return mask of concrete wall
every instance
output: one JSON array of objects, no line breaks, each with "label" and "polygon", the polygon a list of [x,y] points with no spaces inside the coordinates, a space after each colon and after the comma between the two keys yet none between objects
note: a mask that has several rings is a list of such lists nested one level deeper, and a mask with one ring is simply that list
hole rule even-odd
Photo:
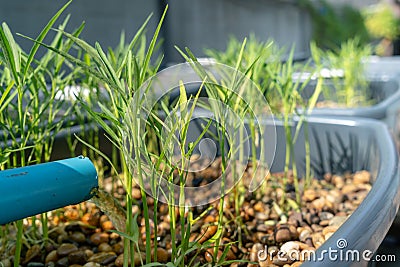
[{"label": "concrete wall", "polygon": [[[204,47],[224,49],[229,35],[234,35],[241,39],[253,31],[262,41],[273,37],[279,45],[290,45],[296,42],[296,52],[299,57],[308,53],[308,44],[311,37],[311,21],[307,13],[296,5],[296,1],[270,0],[165,0],[169,5],[169,9],[163,29],[165,40],[164,51],[168,62],[183,61],[174,48],[175,44],[181,47],[189,46],[198,56],[202,56]],[[158,22],[163,0],[79,0],[74,0],[64,13],[63,17],[70,13],[71,17],[67,30],[71,31],[80,25],[83,20],[87,23],[81,37],[90,43],[99,41],[103,47],[116,46],[119,40],[121,30],[125,30],[127,38],[131,38],[150,13],[154,13],[148,29],[148,37],[152,34]],[[58,9],[68,1],[42,0],[0,0],[0,22],[6,21],[13,32],[18,32],[31,37],[36,37],[47,22]],[[21,37],[15,37],[26,51],[31,47],[32,42]]]},{"label": "concrete wall", "polygon": [[198,55],[202,55],[204,47],[210,47],[220,49],[224,49],[229,36],[233,35],[241,39],[253,32],[262,40],[267,40],[272,37],[279,45],[284,45],[289,47],[296,42],[295,54],[299,57],[307,56],[309,53],[309,42],[311,38],[312,30],[311,20],[307,12],[296,5],[296,1],[248,0],[172,0],[168,2],[170,8],[167,21],[169,33],[169,38],[167,46],[167,50],[170,61],[177,61],[182,60],[173,47],[173,43],[182,48],[188,47]]},{"label": "concrete wall", "polygon": [[[142,24],[150,13],[154,11],[156,12],[150,22],[149,28],[149,32],[153,32],[158,20],[157,6],[156,1],[126,0],[74,0],[64,12],[58,22],[60,24],[67,14],[71,14],[70,22],[66,30],[71,31],[76,28],[84,21],[86,22],[85,29],[80,36],[93,45],[95,41],[99,41],[103,47],[111,46],[113,47],[117,45],[119,41],[121,30],[125,30],[126,38],[131,38]],[[36,37],[49,20],[67,1],[43,0],[34,0],[30,1],[24,0],[0,0],[0,22],[6,22],[13,32],[21,33],[30,37]],[[15,37],[18,42],[26,49],[31,47],[32,42],[20,37]]]}]

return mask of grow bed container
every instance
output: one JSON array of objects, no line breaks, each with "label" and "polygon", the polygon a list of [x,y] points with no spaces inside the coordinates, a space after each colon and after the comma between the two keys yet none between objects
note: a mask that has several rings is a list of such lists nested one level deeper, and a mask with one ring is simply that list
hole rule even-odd
[{"label": "grow bed container", "polygon": [[[369,106],[361,106],[348,108],[344,107],[317,107],[313,109],[312,114],[319,116],[327,116],[356,117],[362,117],[375,119],[383,121],[384,123],[388,125],[389,129],[394,130],[397,128],[397,123],[400,107],[400,73],[398,78],[394,76],[390,76],[372,77],[368,78],[369,85],[365,90],[367,101],[372,101],[373,104]],[[336,95],[336,91],[333,84],[329,79],[324,79],[324,85],[326,86],[327,90],[321,93],[318,102],[325,100],[324,95],[328,94],[331,96],[328,100],[337,101]],[[317,81],[313,80],[304,88],[303,95],[306,98],[310,98],[315,89]]]},{"label": "grow bed container", "polygon": [[[311,116],[308,122],[312,169],[315,177],[321,179],[325,173],[337,174],[367,170],[371,173],[372,188],[364,200],[342,225],[316,252],[317,257],[324,257],[319,261],[306,262],[301,266],[367,266],[368,262],[362,259],[362,253],[368,250],[375,254],[395,218],[400,201],[400,180],[398,165],[398,155],[391,135],[386,125],[382,122],[376,120],[364,118],[350,118],[319,117]],[[275,153],[267,143],[265,150],[265,157],[272,173],[284,171],[286,145],[284,128],[282,122],[266,118],[261,122],[266,138],[277,136]],[[299,177],[302,177],[305,171],[304,123],[294,148]],[[360,261],[337,261],[322,253],[335,249],[344,255],[358,250],[360,257]],[[191,138],[195,139],[201,132],[204,119],[194,119],[188,133]],[[346,247],[339,249],[337,242],[344,239],[347,243]],[[206,135],[202,138],[212,138],[212,135]],[[294,132],[296,122],[291,126]]]},{"label": "grow bed container", "polygon": [[[73,152],[71,152],[68,143],[68,139],[74,140],[76,139],[75,135],[79,136],[83,133],[85,133],[87,138],[89,133],[97,131],[96,135],[98,136],[99,140],[100,151],[111,158],[113,147],[112,143],[108,140],[103,129],[95,123],[91,122],[87,122],[83,124],[79,124],[74,120],[67,120],[63,122],[63,127],[58,132],[54,132],[55,137],[54,139],[53,148],[50,161],[59,160],[83,154],[83,145],[79,140]],[[0,148],[11,147],[11,140],[6,141],[2,140],[0,143]],[[30,155],[30,149],[26,149],[26,155]],[[0,129],[0,135],[3,135],[3,133]],[[86,141],[85,137],[82,139]]]},{"label": "grow bed container", "polygon": [[[78,86],[67,86],[64,90],[55,96],[55,105],[60,108],[60,112],[56,116],[53,123],[60,123],[62,124],[60,128],[57,132],[53,130],[51,134],[55,136],[51,158],[51,160],[59,160],[70,157],[81,155],[83,151],[83,144],[79,140],[73,152],[71,152],[67,142],[69,138],[73,140],[76,139],[75,135],[82,137],[82,133],[87,137],[90,133],[94,133],[98,136],[101,147],[100,150],[107,156],[111,157],[112,153],[112,144],[105,136],[105,132],[99,125],[89,118],[89,115],[85,114],[85,110],[82,106],[82,112],[83,116],[79,119],[72,111],[69,115],[65,116],[65,111],[74,105],[77,100],[75,94],[84,97],[91,93],[88,89],[82,88]],[[0,141],[0,148],[10,147],[12,142],[11,140],[3,140],[5,136],[10,136],[1,129],[0,130],[0,136],[4,136],[3,137]],[[97,97],[97,101],[102,102],[109,101],[105,89],[100,88]],[[101,111],[100,110],[99,106],[96,105],[92,108],[97,112]],[[46,119],[44,115],[42,124],[46,123]],[[87,139],[83,136],[83,140],[87,141]],[[41,99],[40,94],[38,99]],[[29,148],[28,152],[25,154],[29,154]],[[109,125],[111,124],[106,121]]]},{"label": "grow bed container", "polygon": [[[386,126],[381,122],[368,119],[351,118],[343,119],[328,117],[321,118],[311,117],[309,121],[309,126],[311,153],[311,160],[314,172],[319,178],[325,173],[342,173],[346,171],[354,172],[364,169],[370,171],[373,186],[366,198],[347,220],[317,251],[317,256],[325,250],[334,249],[339,250],[337,243],[339,239],[344,239],[348,242],[346,247],[341,250],[344,252],[354,250],[361,252],[368,250],[375,252],[383,240],[395,217],[400,202],[398,156],[391,136]],[[323,261],[306,263],[302,266],[352,266],[367,266],[367,261],[353,262],[338,262],[325,257]],[[272,171],[282,171],[284,159],[283,139],[278,140],[276,152]],[[301,136],[295,147],[296,159],[300,172],[304,172],[304,136]],[[284,136],[282,124],[277,124],[277,136]],[[265,124],[268,130],[268,123]]]}]

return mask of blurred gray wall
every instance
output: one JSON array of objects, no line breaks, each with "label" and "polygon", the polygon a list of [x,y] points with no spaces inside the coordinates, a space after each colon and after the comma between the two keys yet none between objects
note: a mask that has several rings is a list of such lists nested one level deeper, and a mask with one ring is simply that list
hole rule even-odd
[{"label": "blurred gray wall", "polygon": [[[183,58],[175,51],[174,44],[182,48],[187,46],[199,56],[203,56],[204,47],[220,49],[224,49],[229,36],[234,35],[241,39],[253,32],[262,40],[273,38],[278,44],[289,46],[296,42],[296,53],[297,57],[309,56],[309,43],[311,36],[311,20],[307,12],[296,5],[297,1],[281,0],[157,0],[74,0],[61,17],[71,14],[71,18],[67,30],[71,31],[85,21],[86,25],[81,37],[91,44],[98,40],[104,48],[108,46],[114,47],[118,44],[121,30],[125,30],[127,38],[131,38],[150,13],[154,13],[148,28],[148,37],[152,34],[158,22],[164,4],[168,2],[169,8],[163,29],[162,36],[165,40],[163,51],[166,55],[166,62],[180,62]],[[52,16],[66,1],[44,0],[0,0],[0,21],[8,24],[13,32],[18,32],[31,37],[36,37],[47,22]],[[27,51],[33,43],[21,37],[16,37],[17,42]]]},{"label": "blurred gray wall", "polygon": [[[153,32],[158,21],[157,5],[157,1],[137,0],[74,0],[64,12],[61,17],[55,25],[61,24],[66,15],[72,14],[66,31],[72,31],[85,21],[86,25],[84,30],[81,35],[83,39],[92,44],[96,41],[99,41],[103,48],[110,46],[115,47],[119,42],[121,31],[125,29],[126,39],[131,38],[144,22],[151,12],[155,11],[153,18],[150,22],[148,31]],[[11,29],[13,33],[17,32],[32,37],[36,37],[54,14],[68,1],[64,0],[33,0],[29,1],[25,0],[0,0],[0,22],[6,22]],[[16,41],[21,44],[24,49],[32,47],[32,42],[21,37],[15,37]]]},{"label": "blurred gray wall", "polygon": [[175,44],[181,48],[188,47],[197,55],[201,55],[203,51],[203,47],[211,47],[219,49],[224,49],[229,36],[233,35],[241,39],[253,32],[261,40],[265,41],[272,37],[277,44],[290,48],[293,43],[296,43],[295,52],[295,57],[299,57],[309,56],[309,43],[311,39],[312,31],[311,19],[308,13],[297,5],[297,1],[269,0],[171,0],[168,2],[170,6],[168,21],[168,50],[169,56],[172,61],[179,59],[179,55],[174,50],[172,46]]}]

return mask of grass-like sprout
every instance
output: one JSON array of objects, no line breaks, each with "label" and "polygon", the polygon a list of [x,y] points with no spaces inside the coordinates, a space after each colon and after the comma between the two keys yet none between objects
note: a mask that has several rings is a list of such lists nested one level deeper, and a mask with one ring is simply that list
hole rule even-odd
[{"label": "grass-like sprout", "polygon": [[[291,167],[293,174],[293,178],[296,195],[296,201],[299,206],[301,203],[301,189],[299,186],[299,181],[294,150],[294,146],[298,135],[303,125],[307,120],[307,115],[309,115],[316,104],[321,90],[321,79],[319,79],[310,99],[307,101],[304,100],[301,94],[304,89],[310,80],[310,76],[306,81],[295,80],[293,75],[296,71],[296,67],[293,63],[293,55],[294,49],[292,49],[286,62],[278,64],[276,69],[271,68],[268,70],[272,79],[271,87],[277,91],[282,103],[281,112],[276,114],[283,121],[285,132],[286,145],[285,164],[283,184],[284,190],[286,190],[288,174]],[[305,134],[306,168],[306,184],[310,183],[311,176],[310,161],[310,152],[307,123],[305,123]],[[292,131],[293,117],[300,114],[300,119],[294,131]],[[284,193],[281,204],[283,205],[286,199]],[[303,109],[299,114],[298,110],[300,107]],[[301,69],[307,69],[307,66],[302,66]]]},{"label": "grass-like sprout", "polygon": [[250,36],[243,41],[239,40],[232,36],[227,43],[227,47],[225,51],[223,51],[212,49],[206,49],[205,54],[220,63],[236,68],[256,83],[263,92],[272,110],[275,111],[279,109],[280,103],[279,98],[274,90],[271,90],[269,74],[267,66],[271,67],[281,62],[285,52],[285,48],[280,47],[271,39],[265,42],[258,40],[254,34],[250,34]]},{"label": "grass-like sprout", "polygon": [[[2,160],[3,168],[11,168],[50,160],[55,136],[62,126],[63,120],[68,114],[68,109],[64,109],[63,100],[57,101],[56,94],[62,94],[61,90],[73,80],[74,73],[67,75],[63,72],[62,68],[66,63],[64,58],[56,56],[53,52],[49,51],[39,59],[36,59],[36,54],[42,41],[70,2],[68,2],[53,16],[37,37],[29,53],[25,53],[16,42],[12,33],[7,24],[3,23],[0,29],[0,46],[1,50],[0,63],[3,67],[1,71],[1,78],[2,104],[0,119],[4,144],[7,148],[2,148],[9,156],[8,160]],[[17,230],[17,236],[14,266],[19,266],[21,252],[23,241],[23,223],[21,219],[16,222]],[[51,46],[65,52],[71,48],[72,43],[62,41],[62,35],[58,34],[54,38]],[[48,240],[47,220],[46,215],[42,213],[43,242]],[[68,16],[59,28],[64,29],[68,21]],[[73,34],[80,35],[81,27]],[[33,222],[34,229],[36,224]]]},{"label": "grass-like sprout", "polygon": [[[365,73],[365,65],[364,60],[373,53],[370,45],[361,45],[358,38],[355,38],[343,43],[335,50],[324,50],[319,48],[314,44],[311,45],[311,52],[315,65],[322,71],[318,75],[326,76],[325,78],[323,93],[325,100],[337,101],[337,104],[347,107],[367,106],[373,104],[369,98],[368,100],[369,94],[368,89],[369,83]],[[331,80],[332,84],[328,85]]]},{"label": "grass-like sprout", "polygon": [[[150,17],[145,22],[130,42],[127,48],[120,51],[117,56],[114,54],[107,56],[98,42],[93,47],[83,40],[72,34],[59,30],[62,34],[77,45],[88,57],[85,61],[44,43],[40,41],[35,42],[58,54],[89,74],[94,79],[102,82],[109,97],[110,104],[106,105],[99,103],[100,112],[93,110],[82,98],[80,102],[93,120],[101,126],[108,136],[109,140],[113,143],[117,150],[121,152],[126,151],[124,145],[124,139],[127,133],[127,129],[124,123],[125,114],[131,109],[130,103],[132,103],[134,94],[139,90],[151,73],[150,69],[153,70],[157,70],[159,65],[153,68],[150,68],[150,62],[154,51],[157,45],[157,39],[165,13],[164,13],[161,19],[150,43],[143,54],[135,55],[132,51],[142,39],[145,29]],[[132,197],[133,175],[135,175],[141,188],[143,207],[143,216],[145,220],[146,238],[146,254],[145,262],[150,263],[152,254],[151,247],[151,233],[149,209],[144,189],[143,178],[144,172],[141,168],[141,158],[136,156],[137,165],[136,173],[132,173],[128,167],[132,160],[132,154],[126,155],[120,153],[121,169],[124,176],[123,181],[126,191],[126,213],[127,219],[125,233],[122,233],[124,237],[124,266],[128,266],[128,262],[134,262],[135,249],[138,243],[138,239],[131,239],[138,236],[135,232],[135,223],[132,211],[133,200]],[[97,150],[99,154],[104,156],[117,173],[116,167],[112,163],[110,159]],[[133,136],[134,140],[138,141],[143,136]],[[138,143],[135,142],[134,149],[139,149]],[[81,140],[95,150],[97,149]],[[158,214],[154,211],[154,219]],[[157,228],[156,221],[155,222],[155,228]],[[135,112],[138,110],[134,110],[130,112]],[[156,252],[156,246],[153,251]],[[106,119],[110,124],[106,123]]]}]

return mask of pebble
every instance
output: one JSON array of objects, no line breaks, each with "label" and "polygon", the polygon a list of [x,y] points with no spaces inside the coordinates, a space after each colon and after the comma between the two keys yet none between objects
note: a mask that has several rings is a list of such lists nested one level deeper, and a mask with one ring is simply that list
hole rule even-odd
[{"label": "pebble", "polygon": [[68,209],[64,212],[65,218],[66,216],[69,220],[74,221],[79,219],[79,211],[76,209],[74,209],[70,208],[72,209]]},{"label": "pebble", "polygon": [[263,259],[261,260],[260,258],[258,262],[259,266],[260,267],[270,267],[272,265],[272,261],[270,257],[268,255],[265,260]]},{"label": "pebble", "polygon": [[332,213],[328,212],[320,212],[319,214],[319,218],[322,220],[329,220],[333,218],[334,216]]},{"label": "pebble", "polygon": [[86,238],[85,235],[81,232],[74,232],[70,234],[70,239],[75,242],[80,243],[82,243],[86,242]]},{"label": "pebble", "polygon": [[324,236],[325,240],[328,240],[334,233],[335,232],[331,232],[329,233],[328,233]]},{"label": "pebble", "polygon": [[91,262],[89,262],[84,265],[82,266],[85,267],[101,267],[101,265],[97,263]]},{"label": "pebble", "polygon": [[100,225],[104,222],[110,219],[108,217],[106,214],[104,214],[100,216],[99,223]]},{"label": "pebble", "polygon": [[289,241],[285,243],[281,246],[280,251],[284,252],[284,253],[288,254],[292,251],[294,250],[297,251],[301,248],[300,247],[298,243],[294,241]]},{"label": "pebble", "polygon": [[169,256],[168,252],[163,248],[159,247],[157,247],[157,261],[161,263],[165,263],[168,262]]},{"label": "pebble", "polygon": [[67,267],[69,266],[68,257],[64,257],[60,259],[56,262],[56,266],[59,267]]},{"label": "pebble", "polygon": [[123,253],[124,249],[123,244],[122,245],[119,241],[119,243],[113,244],[112,247],[112,251],[114,251],[117,255],[118,253],[118,255]]},{"label": "pebble", "polygon": [[216,221],[216,217],[212,215],[209,215],[205,217],[203,221],[205,223],[211,223]]},{"label": "pebble", "polygon": [[98,226],[101,215],[100,212],[96,212],[92,214],[91,213],[87,213],[82,216],[81,221],[92,226],[98,227],[96,226]]},{"label": "pebble", "polygon": [[45,264],[38,262],[31,262],[27,264],[27,267],[45,267]]},{"label": "pebble", "polygon": [[279,266],[284,266],[286,264],[291,264],[293,261],[287,257],[282,257],[274,256],[272,261],[274,265],[275,264]]},{"label": "pebble", "polygon": [[[141,266],[141,257],[145,262],[145,254],[143,253],[142,252],[140,256],[138,253],[135,253],[134,256],[134,265],[137,266]],[[124,258],[124,254],[120,254],[116,259],[114,263],[116,267],[122,267],[123,265]],[[131,263],[130,258],[128,261],[130,266]]]},{"label": "pebble", "polygon": [[288,241],[291,239],[291,235],[290,231],[288,227],[281,227],[280,229],[276,230],[275,235],[275,241],[278,243],[280,243]]},{"label": "pebble", "polygon": [[99,244],[98,248],[100,252],[109,252],[113,251],[112,247],[107,243],[103,243]]},{"label": "pebble", "polygon": [[308,230],[309,229],[305,229],[301,231],[299,235],[299,240],[303,242],[307,239],[306,238],[310,237],[312,231]]},{"label": "pebble", "polygon": [[63,243],[65,244],[61,244],[61,245],[57,250],[57,255],[61,257],[66,256],[71,253],[77,251],[78,251],[78,249],[75,245],[67,243]]},{"label": "pebble", "polygon": [[87,254],[83,251],[76,251],[69,254],[68,257],[69,264],[85,264],[87,260]]},{"label": "pebble", "polygon": [[[115,264],[117,267],[121,267],[123,266],[123,262],[124,256],[125,255],[121,254],[116,258],[115,263]],[[129,264],[130,266],[130,262],[129,260]]]},{"label": "pebble", "polygon": [[41,254],[41,249],[39,245],[34,245],[30,247],[26,253],[26,254],[25,258],[24,263],[27,263],[33,259],[37,257]]},{"label": "pebble", "polygon": [[296,226],[300,226],[298,225],[303,221],[303,217],[301,212],[292,212],[289,216],[288,221],[291,225],[292,224]]},{"label": "pebble", "polygon": [[211,225],[206,228],[202,228],[201,233],[201,237],[199,241],[200,244],[204,243],[206,241],[212,237],[213,237],[216,232],[217,232],[218,226],[214,225]]},{"label": "pebble", "polygon": [[255,214],[255,218],[260,221],[265,221],[269,219],[269,218],[268,214],[259,212]]},{"label": "pebble", "polygon": [[317,224],[312,224],[311,227],[314,232],[321,232],[323,228],[323,227]]},{"label": "pebble", "polygon": [[315,214],[307,213],[304,218],[305,218],[305,220],[309,225],[318,224],[320,222],[320,218],[319,216]]},{"label": "pebble", "polygon": [[319,225],[324,227],[329,225],[330,221],[331,220],[321,220],[319,223]]},{"label": "pebble", "polygon": [[114,228],[114,226],[112,222],[108,220],[101,223],[102,230],[103,229],[105,231],[113,230]]},{"label": "pebble", "polygon": [[57,262],[58,258],[57,252],[58,251],[54,250],[50,252],[49,252],[46,257],[45,259],[45,263],[48,264],[50,262]]},{"label": "pebble", "polygon": [[259,202],[255,203],[253,207],[256,212],[264,212],[264,206],[262,202],[261,201],[257,201]]},{"label": "pebble", "polygon": [[140,189],[136,188],[132,188],[132,198],[133,198],[138,200],[142,198],[141,192]]},{"label": "pebble", "polygon": [[321,234],[323,233],[316,232],[318,233],[313,233],[312,236],[312,241],[315,248],[318,248],[319,247],[324,243],[325,239],[323,235]]},{"label": "pebble", "polygon": [[337,188],[341,189],[343,187],[344,183],[344,178],[342,176],[334,175],[332,178],[332,182]]},{"label": "pebble", "polygon": [[299,241],[291,241],[294,242],[298,245],[300,251],[301,250],[302,250],[310,248],[311,247],[307,244]]},{"label": "pebble", "polygon": [[[212,248],[208,248],[210,249],[207,249],[204,255],[205,258],[207,262],[211,263],[212,261],[213,263],[214,253],[214,249]],[[216,261],[218,261],[221,257],[223,254],[224,253],[220,250],[219,249],[217,253],[217,257]]]},{"label": "pebble", "polygon": [[113,252],[98,252],[100,253],[96,253],[88,259],[88,261],[98,263],[102,265],[106,265],[114,261],[117,257],[115,253]]},{"label": "pebble", "polygon": [[322,210],[324,207],[326,203],[326,201],[324,197],[321,197],[316,199],[311,202],[312,207],[313,207],[318,210]]},{"label": "pebble", "polygon": [[88,249],[84,250],[84,251],[87,256],[87,258],[89,258],[94,255],[94,253],[91,249]]},{"label": "pebble", "polygon": [[337,226],[329,226],[325,227],[322,231],[322,234],[325,236],[330,233],[334,233],[338,228]]},{"label": "pebble", "polygon": [[117,233],[113,232],[111,232],[109,236],[110,239],[116,239],[120,237],[121,236]]},{"label": "pebble", "polygon": [[342,191],[343,194],[347,194],[352,193],[358,190],[358,187],[355,185],[351,183],[349,184],[347,184],[343,186]]},{"label": "pebble", "polygon": [[1,266],[6,267],[11,267],[12,265],[11,260],[9,259],[4,259],[0,261]]},{"label": "pebble", "polygon": [[297,238],[298,240],[299,234],[297,231],[297,229],[294,225],[290,225],[289,223],[289,229],[291,237],[291,238],[296,240]]},{"label": "pebble", "polygon": [[347,220],[347,216],[334,216],[330,221],[329,225],[331,226],[335,226],[339,227]]},{"label": "pebble", "polygon": [[264,224],[258,224],[256,228],[257,232],[260,232],[267,233],[270,228],[270,227]]},{"label": "pebble", "polygon": [[308,189],[304,191],[303,198],[304,201],[310,202],[316,199],[317,198],[317,194],[315,190],[313,189]]},{"label": "pebble", "polygon": [[353,179],[353,183],[356,184],[365,184],[370,182],[370,178],[371,178],[370,172],[363,170],[364,171],[359,171],[354,174]]},{"label": "pebble", "polygon": [[109,241],[109,236],[108,234],[103,232],[98,232],[100,233],[94,233],[94,234],[90,236],[90,240],[93,244],[98,245],[101,243],[108,243]]},{"label": "pebble", "polygon": [[269,245],[267,246],[274,245],[275,243],[274,235],[272,234],[266,234],[266,235],[263,233],[257,233],[258,237],[258,240],[260,240],[262,244]]}]

